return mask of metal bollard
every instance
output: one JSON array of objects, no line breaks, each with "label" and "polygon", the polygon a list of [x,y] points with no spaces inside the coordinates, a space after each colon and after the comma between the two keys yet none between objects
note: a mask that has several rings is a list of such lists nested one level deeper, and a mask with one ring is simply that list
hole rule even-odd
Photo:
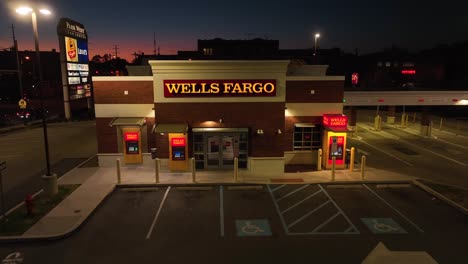
[{"label": "metal bollard", "polygon": [[365,170],[366,156],[363,155],[361,158],[361,180],[364,180],[365,178]]},{"label": "metal bollard", "polygon": [[238,157],[234,158],[234,182],[238,182],[238,158],[236,158]]},{"label": "metal bollard", "polygon": [[192,169],[191,167],[192,173],[192,183],[196,183],[196,177],[195,172],[196,174],[195,162],[195,158],[191,158],[191,163]]},{"label": "metal bollard", "polygon": [[351,147],[350,156],[350,160],[349,169],[351,173],[354,169],[355,152],[355,148],[353,147]]},{"label": "metal bollard", "polygon": [[318,171],[322,170],[322,149],[318,149],[318,156],[317,165],[317,169]]},{"label": "metal bollard", "polygon": [[334,181],[335,181],[335,171],[336,157],[332,157],[332,163],[331,176],[332,176],[331,180]]},{"label": "metal bollard", "polygon": [[155,182],[156,184],[159,183],[159,177],[160,167],[160,163],[159,158],[156,158],[155,161]]},{"label": "metal bollard", "polygon": [[117,173],[117,184],[120,184],[121,182],[121,170],[120,159],[116,159]]}]

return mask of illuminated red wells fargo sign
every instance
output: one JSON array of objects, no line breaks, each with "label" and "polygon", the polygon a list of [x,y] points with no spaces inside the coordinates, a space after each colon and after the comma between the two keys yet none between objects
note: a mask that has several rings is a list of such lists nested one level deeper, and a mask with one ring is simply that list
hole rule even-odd
[{"label": "illuminated red wells fargo sign", "polygon": [[348,117],[344,115],[338,114],[324,114],[323,117],[323,124],[325,127],[340,128],[347,128],[348,121]]},{"label": "illuminated red wells fargo sign", "polygon": [[263,97],[276,96],[276,80],[272,79],[272,80],[163,80],[164,90],[164,97]]},{"label": "illuminated red wells fargo sign", "polygon": [[186,139],[184,138],[172,138],[171,141],[171,146],[174,147],[181,146],[185,146],[186,144]]},{"label": "illuminated red wells fargo sign", "polygon": [[127,132],[125,133],[124,134],[124,140],[127,141],[138,141],[139,137],[138,132]]},{"label": "illuminated red wells fargo sign", "polygon": [[405,75],[414,75],[416,74],[416,70],[402,70],[401,73]]}]

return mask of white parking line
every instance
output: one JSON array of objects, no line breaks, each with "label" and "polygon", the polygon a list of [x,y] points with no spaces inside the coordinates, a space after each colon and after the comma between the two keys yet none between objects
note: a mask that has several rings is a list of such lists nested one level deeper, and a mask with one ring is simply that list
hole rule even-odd
[{"label": "white parking line", "polygon": [[400,138],[400,142],[401,141],[416,148],[429,152],[433,154],[441,157],[456,163],[461,165],[464,166],[468,166],[468,164],[466,164],[457,160],[451,158],[438,153],[432,151],[422,147],[420,147],[405,140],[401,140]]},{"label": "white parking line", "polygon": [[157,220],[162,209],[164,203],[171,188],[171,186],[169,186],[166,191],[164,195],[163,199],[160,204],[159,208],[155,216],[151,226],[147,234],[146,239],[149,239],[154,228]]},{"label": "white parking line", "polygon": [[[333,204],[337,209],[343,216],[348,222],[350,225],[355,231],[356,232],[352,232],[354,233],[348,232],[351,234],[357,234],[361,233],[359,231],[351,221],[347,215],[344,212],[335,202],[322,186],[319,183],[318,185],[319,187]],[[348,233],[347,231],[346,233]]]},{"label": "white parking line", "polygon": [[319,206],[315,208],[311,211],[310,211],[304,215],[287,226],[289,228],[293,227],[295,225],[303,220],[326,205],[332,201],[328,200]]},{"label": "white parking line", "polygon": [[424,233],[424,231],[417,225],[413,222],[407,217],[397,209],[394,207],[383,198],[374,191],[369,187],[365,184],[362,185],[370,192],[378,198],[384,203],[391,208],[396,212],[409,223],[419,231],[419,232]]},{"label": "white parking line", "polygon": [[321,224],[315,228],[312,232],[316,232],[321,229],[321,228],[329,223],[338,216],[340,215],[340,212],[337,212],[336,214],[332,216],[326,221]]},{"label": "white parking line", "polygon": [[271,191],[273,192],[286,186],[286,184],[282,184],[284,185],[279,185],[281,186],[277,187]]},{"label": "white parking line", "polygon": [[278,205],[276,201],[272,191],[269,185],[267,185],[267,187],[269,191],[272,201],[276,209],[278,215],[280,219],[285,233],[289,235],[289,232],[284,219],[281,213]]},{"label": "white parking line", "polygon": [[285,195],[277,199],[276,202],[278,202],[285,198],[286,198],[291,195],[303,189],[308,187],[310,185],[305,185],[301,187],[296,189],[297,190],[291,191],[293,192],[288,193]]},{"label": "white parking line", "polygon": [[293,205],[286,209],[281,212],[283,214],[292,209],[296,207],[305,201],[311,198],[317,194],[321,192],[321,190],[319,190],[317,191],[311,195],[308,196],[302,200]]},{"label": "white parking line", "polygon": [[398,160],[403,163],[407,164],[409,166],[414,166],[414,165],[392,154],[386,152],[375,146],[371,145],[371,144],[366,142],[362,140],[358,140],[361,142],[372,148],[381,152],[393,158]]}]

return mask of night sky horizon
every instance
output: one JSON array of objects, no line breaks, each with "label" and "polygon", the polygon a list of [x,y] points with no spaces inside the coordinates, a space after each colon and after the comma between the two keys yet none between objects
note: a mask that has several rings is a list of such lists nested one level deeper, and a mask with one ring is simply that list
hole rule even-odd
[{"label": "night sky horizon", "polygon": [[[339,48],[351,53],[356,47],[360,54],[375,52],[394,45],[414,51],[431,48],[439,44],[450,44],[468,39],[468,5],[467,1],[444,1],[445,5],[434,1],[414,1],[419,3],[400,1],[380,1],[358,0],[351,2],[334,0],[318,3],[302,0],[291,0],[284,2],[262,0],[254,1],[241,0],[228,2],[218,1],[190,1],[184,0],[159,2],[110,0],[94,1],[87,0],[75,1],[43,0],[31,2],[43,3],[49,6],[53,13],[49,18],[38,14],[38,25],[41,50],[59,49],[56,26],[61,17],[69,18],[83,24],[88,32],[90,58],[97,54],[113,53],[114,44],[119,46],[119,57],[132,61],[134,52],[153,53],[153,33],[156,33],[156,45],[160,47],[161,54],[176,54],[178,50],[196,50],[198,39],[244,39],[263,38],[279,40],[280,49],[304,49],[313,47],[315,33],[320,32],[319,48]],[[0,49],[12,47],[11,31],[10,26],[14,24],[20,51],[35,49],[30,16],[22,17],[14,12],[15,7],[26,1],[4,0],[0,5]]]}]

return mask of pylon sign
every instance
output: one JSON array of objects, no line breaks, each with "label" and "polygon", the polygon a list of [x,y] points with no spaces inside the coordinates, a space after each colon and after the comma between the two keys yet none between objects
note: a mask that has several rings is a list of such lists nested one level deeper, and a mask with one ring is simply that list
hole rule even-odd
[{"label": "pylon sign", "polygon": [[68,96],[70,100],[91,97],[91,83],[89,69],[88,46],[88,38],[86,29],[82,24],[67,18],[61,18],[58,23],[57,28],[58,40],[59,38],[60,55],[63,84],[68,87]]}]

